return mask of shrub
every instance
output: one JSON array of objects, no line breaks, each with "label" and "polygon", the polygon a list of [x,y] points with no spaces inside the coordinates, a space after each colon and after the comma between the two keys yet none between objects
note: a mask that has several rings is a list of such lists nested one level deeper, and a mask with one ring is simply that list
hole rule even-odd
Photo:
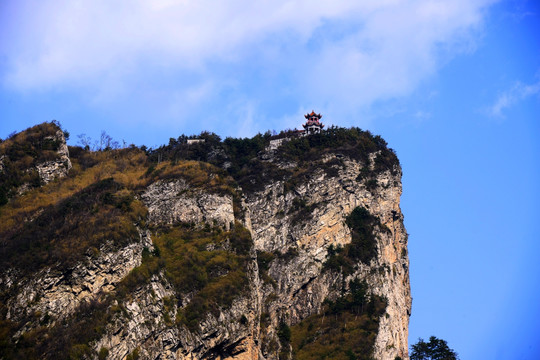
[{"label": "shrub", "polygon": [[374,233],[376,225],[381,227],[380,223],[377,218],[372,215],[364,207],[356,207],[346,219],[346,224],[351,230],[352,239],[351,243],[347,244],[343,247],[338,248],[330,247],[328,250],[328,256],[324,266],[325,270],[341,271],[346,275],[352,273],[357,262],[359,261],[368,264],[377,253],[377,242]]},{"label": "shrub", "polygon": [[275,286],[276,284],[275,280],[268,274],[271,262],[275,259],[275,254],[271,252],[261,251],[257,251],[257,259],[259,274],[260,278],[262,279],[264,283],[271,284]]},{"label": "shrub", "polygon": [[224,171],[210,164],[196,161],[181,161],[176,163],[170,162],[163,162],[154,167],[149,167],[149,171],[145,174],[146,180],[145,186],[156,181],[161,180],[180,178],[184,179],[192,188],[201,188],[211,192],[234,194],[233,182]]},{"label": "shrub", "polygon": [[291,330],[289,326],[284,322],[282,320],[279,325],[277,333],[279,339],[282,346],[288,345],[291,339]]},{"label": "shrub", "polygon": [[[374,170],[375,173],[389,169],[393,171],[399,166],[399,162],[393,151],[387,147],[386,142],[379,136],[374,136],[369,132],[354,127],[349,129],[336,127],[332,127],[322,133],[304,137],[297,137],[294,131],[283,132],[274,138],[291,137],[290,141],[284,142],[276,152],[274,161],[266,161],[260,158],[260,153],[266,148],[273,137],[269,133],[258,134],[252,138],[236,139],[228,138],[223,141],[217,135],[210,133],[203,133],[197,136],[182,136],[177,139],[171,139],[168,145],[149,151],[149,160],[155,163],[166,161],[191,160],[208,162],[220,168],[226,168],[228,172],[242,188],[244,192],[251,193],[262,190],[269,181],[280,180],[287,180],[287,186],[286,191],[292,190],[301,180],[300,176],[309,176],[319,169],[324,170],[329,177],[338,176],[338,170],[342,165],[342,161],[335,159],[323,164],[321,158],[326,154],[345,155],[368,164],[370,153],[379,151]],[[282,169],[278,164],[283,162],[293,162],[297,164],[300,171],[294,172],[289,169]],[[204,142],[188,145],[187,138],[202,138]]]},{"label": "shrub", "polygon": [[135,348],[126,358],[126,360],[138,360],[140,358],[139,349],[140,348]]},{"label": "shrub", "polygon": [[318,207],[322,205],[322,203],[313,203],[307,206],[306,200],[298,198],[294,198],[292,205],[288,213],[292,214],[291,219],[291,225],[293,226],[298,224],[302,221],[305,221],[312,218],[312,214],[314,210]]},{"label": "shrub", "polygon": [[374,346],[378,331],[380,317],[384,314],[387,304],[385,299],[377,296],[367,296],[365,291],[367,287],[365,283],[355,280],[349,284],[349,292],[343,294],[334,301],[326,300],[320,313],[312,315],[291,327],[291,343],[293,351],[293,358],[298,360],[323,358],[332,359],[360,359],[371,360]]},{"label": "shrub", "polygon": [[278,250],[274,250],[274,254],[279,260],[283,261],[288,262],[299,255],[298,249],[295,247],[293,247],[292,246],[287,248],[287,251],[283,253]]},{"label": "shrub", "polygon": [[98,359],[101,360],[105,360],[109,354],[109,350],[107,348],[103,347],[99,350],[98,355]]},{"label": "shrub", "polygon": [[439,339],[434,336],[430,336],[429,342],[425,342],[422,338],[419,338],[418,343],[411,345],[411,352],[410,356],[411,360],[459,360],[458,354],[454,350],[450,348],[445,340]]},{"label": "shrub", "polygon": [[160,250],[161,258],[164,264],[165,274],[174,286],[179,296],[191,293],[193,297],[187,306],[178,310],[177,323],[185,326],[192,331],[196,331],[201,320],[212,310],[216,315],[220,309],[230,307],[234,299],[244,292],[248,283],[247,268],[252,241],[249,231],[242,227],[240,223],[236,223],[232,229],[226,232],[216,228],[193,229],[186,225],[181,224],[168,228],[160,228],[160,233],[153,237]]}]

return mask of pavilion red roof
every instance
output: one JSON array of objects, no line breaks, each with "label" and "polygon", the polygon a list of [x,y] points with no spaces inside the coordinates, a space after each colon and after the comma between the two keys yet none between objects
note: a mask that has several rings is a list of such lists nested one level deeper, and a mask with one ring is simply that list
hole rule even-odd
[{"label": "pavilion red roof", "polygon": [[313,110],[310,114],[306,114],[305,117],[307,119],[311,119],[309,118],[316,117],[318,119],[322,118],[322,115],[320,114],[316,114]]}]

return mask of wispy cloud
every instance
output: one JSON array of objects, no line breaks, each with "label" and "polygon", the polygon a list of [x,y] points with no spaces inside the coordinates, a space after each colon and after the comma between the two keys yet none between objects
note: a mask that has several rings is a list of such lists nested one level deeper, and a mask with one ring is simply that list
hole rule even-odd
[{"label": "wispy cloud", "polygon": [[[433,74],[446,61],[472,42],[485,14],[485,9],[495,0],[465,0],[443,1],[423,0],[317,1],[309,0],[287,1],[259,1],[233,0],[224,2],[179,0],[69,1],[8,0],[0,33],[0,56],[6,60],[0,72],[4,86],[12,91],[25,92],[58,90],[91,93],[93,101],[111,103],[116,98],[132,98],[134,106],[152,106],[156,109],[167,109],[163,116],[177,108],[178,94],[188,94],[182,103],[202,112],[212,111],[200,97],[214,98],[218,107],[243,99],[260,107],[266,103],[289,102],[289,115],[301,108],[323,107],[331,111],[353,112],[374,102],[408,94],[423,80]],[[247,113],[256,122],[259,110]]]},{"label": "wispy cloud", "polygon": [[504,117],[504,111],[509,108],[526,99],[532,96],[540,96],[540,80],[535,83],[531,84],[526,84],[518,82],[510,89],[501,94],[494,103],[487,110],[488,114],[494,117]]}]

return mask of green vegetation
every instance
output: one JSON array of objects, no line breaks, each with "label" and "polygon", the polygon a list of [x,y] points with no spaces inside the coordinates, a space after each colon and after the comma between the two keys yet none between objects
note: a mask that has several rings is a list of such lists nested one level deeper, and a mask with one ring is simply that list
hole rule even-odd
[{"label": "green vegetation", "polygon": [[70,154],[73,167],[67,177],[28,192],[23,196],[13,198],[10,202],[0,208],[0,234],[22,225],[30,219],[34,218],[44,209],[50,206],[54,206],[95,183],[103,179],[112,178],[128,190],[132,190],[144,183],[141,178],[145,171],[146,157],[138,148],[133,148],[107,152],[89,152],[77,147],[70,147]]},{"label": "green vegetation", "polygon": [[338,127],[332,127],[321,133],[303,137],[295,138],[281,146],[278,152],[281,158],[301,162],[312,160],[316,160],[321,154],[330,153],[335,153],[342,154],[361,161],[367,162],[369,154],[378,151],[383,151],[388,159],[394,158],[391,164],[389,161],[388,165],[399,164],[398,160],[393,151],[387,148],[387,143],[378,135],[374,136],[368,131],[364,131],[355,127],[349,129]]},{"label": "green vegetation", "polygon": [[[314,315],[293,327],[293,346],[295,359],[370,359],[378,329],[379,317],[384,314],[386,307],[386,299],[373,295],[368,295],[368,288],[366,283],[356,279],[349,282],[347,294],[342,288],[342,296],[332,301],[326,300],[322,314]],[[345,276],[353,273],[358,262],[368,264],[377,254],[377,244],[375,233],[377,228],[385,230],[377,218],[372,215],[364,207],[356,207],[346,219],[346,224],[351,229],[352,241],[343,247],[329,247],[327,260],[324,265],[323,270],[340,272]]]},{"label": "green vegetation", "polygon": [[30,273],[41,267],[61,262],[66,269],[85,256],[90,248],[94,254],[105,241],[110,241],[119,246],[138,238],[135,225],[145,226],[146,209],[135,197],[138,192],[154,181],[178,177],[185,179],[192,188],[203,188],[208,191],[232,194],[236,197],[232,179],[222,170],[216,168],[212,165],[193,161],[182,161],[175,163],[163,162],[156,166],[148,162],[144,153],[136,148],[131,148],[98,152],[90,152],[77,147],[70,147],[71,159],[74,166],[67,177],[42,187],[14,199],[0,209],[0,249],[3,255],[0,259],[0,270],[13,266]]},{"label": "green vegetation", "polygon": [[[213,311],[216,316],[220,309],[230,307],[233,300],[245,290],[248,283],[247,268],[252,241],[249,231],[242,227],[240,223],[236,223],[231,231],[225,232],[217,228],[192,229],[186,225],[166,229],[154,238],[164,263],[165,274],[174,286],[180,296],[190,293],[194,296],[185,308],[179,309],[176,320],[178,324],[186,325],[191,331],[196,331],[199,323],[209,311]],[[182,299],[177,299],[180,305]]]},{"label": "green vegetation", "polygon": [[281,321],[277,330],[277,334],[279,341],[281,345],[281,349],[279,354],[279,358],[280,360],[284,360],[289,358],[289,350],[291,338],[291,330],[289,326],[284,322],[282,320],[282,323]]},{"label": "green vegetation", "polygon": [[[193,188],[203,188],[207,191],[232,194],[236,197],[233,182],[224,171],[212,165],[193,161],[151,163],[140,149],[134,147],[91,152],[79,147],[69,147],[73,167],[68,176],[30,191],[23,196],[13,198],[0,209],[0,271],[15,268],[19,277],[30,276],[41,268],[49,266],[55,271],[69,273],[71,268],[87,256],[98,256],[102,245],[108,242],[114,249],[140,239],[136,226],[146,227],[146,208],[136,198],[138,193],[152,182],[163,179],[182,178]],[[210,237],[209,243],[218,243],[223,248],[210,256],[203,249],[178,246],[175,253],[163,244],[163,257],[158,246],[153,253],[143,251],[143,263],[128,274],[118,285],[114,294],[102,294],[88,304],[82,304],[73,316],[52,328],[47,328],[51,318],[47,315],[31,314],[17,322],[6,320],[6,302],[18,290],[14,287],[0,294],[0,342],[0,352],[3,358],[39,358],[43,357],[80,358],[92,353],[88,344],[101,335],[104,328],[115,316],[125,316],[125,309],[112,305],[115,299],[121,304],[139,287],[148,283],[151,277],[163,270],[177,285],[181,284],[177,254],[185,250],[202,258],[206,281],[188,291],[202,291],[194,302],[204,299],[207,307],[227,306],[246,284],[245,265],[251,242],[248,232],[237,225],[230,233],[208,228],[204,230],[185,229],[183,240],[201,245]],[[27,333],[15,345],[11,338],[27,321],[43,323],[39,327]],[[56,125],[44,124],[44,128],[58,131]],[[29,137],[33,133],[11,137],[18,140]],[[1,144],[3,149],[11,144],[10,139]],[[173,236],[160,228],[161,235]],[[12,151],[10,159],[16,159]]]},{"label": "green vegetation", "polygon": [[[260,191],[271,180],[287,180],[287,191],[291,190],[311,175],[315,170],[322,169],[330,176],[336,176],[339,168],[343,166],[341,160],[335,159],[325,163],[321,159],[327,154],[344,155],[363,162],[367,164],[370,153],[379,152],[375,160],[374,171],[368,171],[370,176],[385,170],[396,171],[396,166],[399,162],[393,150],[388,148],[386,142],[379,136],[374,136],[369,132],[354,127],[349,129],[336,127],[332,127],[322,133],[304,137],[297,137],[293,131],[283,132],[277,136],[273,136],[269,133],[259,134],[252,138],[236,139],[228,138],[223,141],[216,134],[204,132],[197,136],[181,136],[177,139],[171,139],[168,145],[148,150],[149,161],[156,163],[164,161],[193,160],[207,162],[221,168],[226,168],[229,175],[233,177],[246,193]],[[260,157],[261,152],[269,145],[271,139],[288,137],[292,139],[286,142],[277,150],[274,162],[266,161]],[[282,168],[277,164],[281,162],[294,162],[298,165],[294,170]],[[206,141],[188,145],[186,140],[195,138],[202,139]]]},{"label": "green vegetation", "polygon": [[459,360],[458,354],[454,350],[450,348],[445,340],[439,339],[435,336],[431,336],[428,343],[424,341],[424,340],[420,338],[417,343],[411,346],[410,360]]},{"label": "green vegetation", "polygon": [[[343,166],[342,155],[357,160],[365,164],[364,170],[359,179],[372,180],[367,186],[371,189],[377,184],[373,177],[382,172],[388,170],[395,174],[399,166],[399,161],[393,150],[387,147],[387,143],[379,135],[375,136],[368,132],[354,127],[349,129],[336,127],[331,127],[326,131],[306,137],[295,138],[283,144],[278,150],[277,155],[279,160],[298,163],[298,167],[290,174],[285,185],[287,191],[292,190],[311,176],[316,171],[321,169],[330,177],[335,177]],[[369,154],[378,151],[373,170],[368,170]],[[338,157],[325,162],[323,160],[325,154],[333,154]]]},{"label": "green vegetation", "polygon": [[98,353],[98,360],[105,360],[109,354],[109,350],[107,348],[103,347],[102,347]]},{"label": "green vegetation", "polygon": [[141,265],[133,270],[118,284],[114,293],[101,293],[91,300],[83,303],[76,309],[73,315],[51,328],[41,327],[36,330],[24,335],[27,346],[21,346],[20,341],[11,349],[13,358],[22,358],[33,359],[50,358],[83,359],[98,356],[98,358],[106,357],[109,349],[103,348],[96,354],[89,345],[105,334],[107,324],[111,323],[115,318],[127,316],[127,311],[122,305],[137,288],[148,283],[152,275],[157,274],[164,266],[163,260],[147,251],[143,253],[143,260]]},{"label": "green vegetation", "polygon": [[261,278],[265,283],[272,284],[274,287],[276,284],[275,280],[267,273],[270,267],[270,263],[276,258],[275,254],[271,252],[261,251],[257,251],[257,260],[260,279]]},{"label": "green vegetation", "polygon": [[349,291],[334,301],[326,301],[320,314],[313,315],[305,319],[291,328],[291,344],[293,348],[293,358],[298,360],[309,359],[341,359],[345,360],[354,359],[372,359],[373,348],[378,330],[380,316],[384,314],[386,307],[386,300],[378,296],[372,295],[367,295],[367,283],[356,280],[349,283]]},{"label": "green vegetation", "polygon": [[308,205],[304,199],[296,197],[293,200],[292,206],[290,208],[288,213],[292,215],[291,218],[291,225],[295,225],[312,217],[313,210],[319,206],[323,206],[323,203],[314,203]]},{"label": "green vegetation", "polygon": [[126,357],[126,360],[138,360],[140,357],[139,350],[140,349],[136,348]]},{"label": "green vegetation", "polygon": [[342,271],[345,275],[350,274],[354,271],[355,264],[359,261],[368,264],[377,253],[376,238],[374,234],[375,227],[383,228],[380,224],[379,220],[368,212],[364,207],[356,207],[346,219],[346,223],[351,230],[352,238],[351,243],[347,244],[343,247],[336,248],[331,245],[328,250],[328,257],[324,265],[325,270]]},{"label": "green vegetation", "polygon": [[[252,159],[269,144],[270,138],[270,133],[264,135],[258,134],[252,138],[237,139],[233,138],[228,138],[222,141],[220,137],[214,133],[204,132],[196,136],[188,136],[182,135],[176,139],[171,138],[168,145],[165,145],[153,150],[148,150],[149,160],[157,163],[162,161],[191,160],[206,162],[219,166],[227,161],[231,162],[231,170],[234,174],[241,169],[243,164],[247,163]],[[200,139],[204,141],[188,145],[187,139]]]},{"label": "green vegetation", "polygon": [[274,250],[274,255],[280,260],[286,262],[288,262],[299,255],[298,249],[296,247],[290,246],[292,247],[288,247],[286,252],[282,252],[278,250]]}]

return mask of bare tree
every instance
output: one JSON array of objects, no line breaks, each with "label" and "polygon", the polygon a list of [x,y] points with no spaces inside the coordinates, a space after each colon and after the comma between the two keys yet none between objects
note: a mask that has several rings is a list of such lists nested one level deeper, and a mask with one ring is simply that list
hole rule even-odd
[{"label": "bare tree", "polygon": [[93,142],[91,138],[85,134],[78,135],[79,140],[78,143],[87,150],[96,151],[105,151],[118,149],[120,148],[120,144],[104,131],[102,131],[99,139]]},{"label": "bare tree", "polygon": [[92,139],[85,134],[84,133],[82,134],[77,135],[78,139],[79,139],[78,142],[81,146],[87,150],[91,150],[92,144]]}]

